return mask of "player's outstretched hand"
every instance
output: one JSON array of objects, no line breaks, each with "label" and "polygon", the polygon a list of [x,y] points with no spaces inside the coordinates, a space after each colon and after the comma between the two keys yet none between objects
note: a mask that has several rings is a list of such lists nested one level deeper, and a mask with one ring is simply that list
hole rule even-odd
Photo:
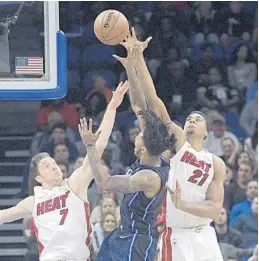
[{"label": "player's outstretched hand", "polygon": [[121,82],[120,82],[115,91],[113,91],[113,95],[111,100],[108,106],[113,107],[116,109],[119,107],[123,100],[124,96],[127,91],[129,87],[129,85],[128,81],[123,82],[125,83]]},{"label": "player's outstretched hand", "polygon": [[166,185],[167,189],[169,192],[171,196],[171,198],[175,205],[175,207],[179,209],[181,206],[182,201],[181,198],[181,189],[180,185],[176,180],[176,188],[174,192],[173,190],[167,183]]},{"label": "player's outstretched hand", "polygon": [[142,42],[137,39],[134,27],[132,27],[131,32],[132,33],[128,35],[124,41],[124,42],[119,43],[123,46],[124,46],[127,51],[127,57],[125,58],[117,56],[118,55],[113,55],[113,57],[121,63],[127,70],[128,66],[134,66],[137,61],[137,54],[142,53],[147,47],[152,38],[152,37],[147,38],[144,42]]},{"label": "player's outstretched hand", "polygon": [[96,142],[100,134],[100,131],[99,131],[94,134],[92,130],[92,119],[89,120],[89,125],[87,122],[86,118],[82,118],[81,120],[80,118],[80,124],[78,124],[78,127],[80,135],[82,139],[82,140],[86,146],[94,145]]}]

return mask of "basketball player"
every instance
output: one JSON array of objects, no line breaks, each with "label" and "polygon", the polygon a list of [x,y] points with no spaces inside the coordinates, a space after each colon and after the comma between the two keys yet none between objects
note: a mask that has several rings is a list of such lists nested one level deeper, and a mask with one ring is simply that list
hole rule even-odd
[{"label": "basketball player", "polygon": [[[137,59],[135,68],[146,99],[150,109],[160,116],[163,121],[167,126],[170,133],[176,135],[176,155],[171,159],[168,183],[168,191],[166,199],[166,222],[167,228],[163,236],[163,247],[162,260],[197,261],[223,261],[222,256],[216,239],[215,230],[209,225],[213,220],[218,217],[223,204],[224,192],[223,183],[225,179],[226,169],[224,162],[218,157],[203,149],[203,141],[206,137],[208,133],[208,126],[206,118],[203,113],[196,111],[192,112],[187,119],[183,129],[171,121],[164,104],[157,96],[153,82],[144,59],[143,52],[151,39],[151,37],[144,42],[137,41],[133,27],[133,39],[129,44],[122,43],[133,55]],[[121,62],[122,58],[116,58]]]},{"label": "basketball player", "polygon": [[88,126],[86,120],[80,132],[87,149],[89,160],[95,180],[101,190],[107,190],[115,192],[123,192],[124,196],[120,206],[121,214],[121,227],[114,230],[104,241],[97,257],[95,261],[155,261],[157,242],[155,230],[156,219],[161,209],[162,201],[165,195],[166,189],[165,185],[168,179],[169,165],[164,159],[160,157],[161,153],[173,146],[175,141],[174,136],[170,136],[165,125],[153,112],[148,111],[144,96],[139,84],[134,65],[134,60],[125,58],[125,62],[128,65],[127,70],[130,87],[130,99],[132,107],[137,116],[141,129],[141,133],[135,138],[135,155],[139,158],[130,168],[127,174],[123,176],[109,176],[96,157],[96,140],[99,136],[92,133],[92,121],[90,121]]},{"label": "basketball player", "polygon": [[[60,260],[79,261],[86,261],[90,255],[89,247],[90,243],[89,239],[90,235],[89,208],[87,196],[87,189],[93,178],[87,155],[84,159],[82,166],[73,172],[69,179],[64,179],[60,169],[54,160],[46,153],[40,153],[32,158],[30,169],[35,175],[35,179],[41,186],[34,187],[34,196],[27,197],[15,206],[11,208],[0,211],[0,223],[10,222],[27,217],[32,217],[35,228],[39,251],[41,261],[56,261]],[[106,146],[113,127],[117,107],[121,104],[128,87],[127,83],[120,83],[113,95],[105,113],[102,123],[99,129],[101,133],[96,143],[97,159],[100,159]]]}]

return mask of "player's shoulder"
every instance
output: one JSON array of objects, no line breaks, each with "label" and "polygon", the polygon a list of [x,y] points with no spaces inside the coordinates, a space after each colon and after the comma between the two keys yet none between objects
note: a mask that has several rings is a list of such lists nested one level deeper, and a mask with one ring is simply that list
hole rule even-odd
[{"label": "player's shoulder", "polygon": [[215,155],[213,155],[214,174],[214,175],[216,179],[220,179],[225,180],[226,174],[226,166],[223,160],[219,157]]},{"label": "player's shoulder", "polygon": [[213,158],[214,166],[221,168],[224,167],[225,168],[226,167],[225,163],[222,159],[221,157],[220,159],[220,157],[213,154],[212,153]]},{"label": "player's shoulder", "polygon": [[27,197],[18,203],[17,206],[22,207],[24,209],[29,210],[27,211],[32,212],[34,204],[34,200],[35,200],[34,196],[29,196]]},{"label": "player's shoulder", "polygon": [[158,173],[156,173],[158,172],[152,169],[148,169],[148,168],[146,169],[142,169],[137,171],[133,177],[138,178],[145,180],[149,182],[151,181],[155,181],[159,179],[160,181],[160,177]]}]

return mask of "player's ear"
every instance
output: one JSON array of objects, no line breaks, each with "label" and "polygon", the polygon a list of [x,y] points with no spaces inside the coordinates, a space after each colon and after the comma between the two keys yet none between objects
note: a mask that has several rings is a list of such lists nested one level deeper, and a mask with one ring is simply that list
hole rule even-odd
[{"label": "player's ear", "polygon": [[40,176],[36,176],[35,179],[37,182],[41,184],[42,178]]},{"label": "player's ear", "polygon": [[204,136],[204,141],[206,139],[208,135],[208,131],[206,130],[205,129]]},{"label": "player's ear", "polygon": [[141,154],[144,154],[146,151],[147,150],[145,146],[142,146],[141,150]]}]

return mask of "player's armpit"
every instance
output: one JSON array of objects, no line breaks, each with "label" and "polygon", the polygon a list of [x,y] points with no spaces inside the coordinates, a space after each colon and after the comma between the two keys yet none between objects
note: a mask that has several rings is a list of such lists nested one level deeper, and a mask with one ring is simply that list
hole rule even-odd
[{"label": "player's armpit", "polygon": [[221,209],[223,205],[224,195],[224,182],[226,174],[226,167],[224,162],[218,157],[214,156],[214,175],[213,179],[208,188],[207,193],[207,197],[205,201],[203,202],[196,203],[182,202],[180,208],[181,210],[189,213],[193,215],[205,218],[210,218],[214,220],[215,219],[219,216]]},{"label": "player's armpit", "polygon": [[133,192],[143,191],[147,197],[152,197],[154,196],[160,191],[161,187],[161,180],[158,174],[155,172],[151,170],[141,170],[132,176],[128,175],[122,176],[121,175],[115,176],[109,176],[108,180],[103,189],[106,190],[110,190],[114,192],[135,193]]},{"label": "player's armpit", "polygon": [[30,217],[32,212],[34,201],[34,196],[31,196],[26,198],[20,202],[15,206],[7,209],[1,210],[0,211],[0,224],[7,223],[5,222],[10,222],[21,219],[26,217]]}]

